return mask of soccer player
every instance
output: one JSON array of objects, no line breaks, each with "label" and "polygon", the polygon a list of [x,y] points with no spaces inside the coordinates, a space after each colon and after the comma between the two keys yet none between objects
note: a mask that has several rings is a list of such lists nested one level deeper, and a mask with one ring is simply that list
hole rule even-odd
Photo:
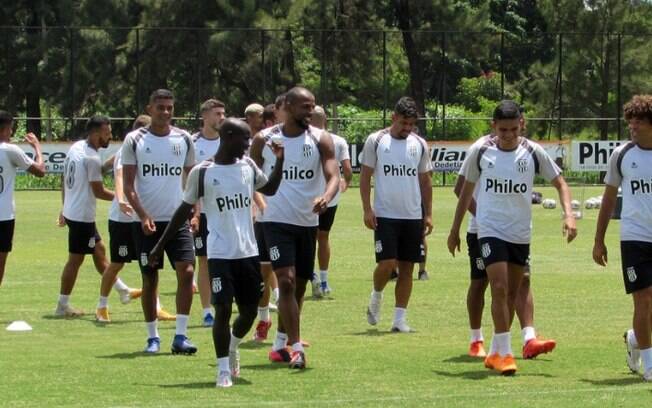
[{"label": "soccer player", "polygon": [[608,169],[605,179],[605,186],[596,228],[593,258],[599,265],[606,266],[608,258],[604,239],[611,215],[615,207],[619,187],[622,187],[622,206],[620,224],[621,265],[626,293],[632,295],[634,307],[633,320],[633,328],[626,331],[624,336],[627,349],[627,364],[632,372],[639,373],[642,359],[644,381],[652,381],[652,344],[651,340],[652,324],[652,168],[649,164],[652,160],[652,95],[636,95],[624,107],[624,115],[630,130],[631,140],[615,149],[608,162]]},{"label": "soccer player", "polygon": [[[408,333],[412,331],[407,322],[407,308],[412,289],[412,276],[415,263],[420,262],[422,238],[432,232],[432,203],[431,166],[427,142],[413,132],[418,118],[416,103],[411,97],[401,97],[395,105],[390,127],[371,134],[365,142],[361,161],[360,188],[365,227],[374,230],[376,265],[373,275],[373,286],[367,313],[367,320],[370,325],[376,325],[379,321],[384,288],[390,279],[391,272],[397,267],[399,271],[395,291],[395,306],[391,332]],[[370,200],[372,175],[375,181],[373,208]]]},{"label": "soccer player", "polygon": [[485,367],[495,370],[504,375],[513,375],[517,369],[511,348],[510,328],[514,313],[515,301],[528,260],[531,229],[531,193],[535,174],[539,174],[551,183],[557,189],[564,212],[563,231],[570,243],[576,236],[575,220],[570,207],[570,191],[557,166],[541,146],[523,137],[520,107],[515,102],[507,100],[501,102],[494,111],[492,125],[495,138],[489,138],[481,145],[477,145],[470,150],[465,160],[465,177],[447,243],[449,251],[454,255],[460,246],[459,233],[461,222],[470,205],[476,183],[480,184],[477,195],[476,217],[477,221],[479,246],[492,294],[492,314],[495,331],[489,355],[484,360]]},{"label": "soccer player", "polygon": [[264,107],[257,103],[252,103],[246,107],[244,113],[246,122],[249,126],[251,130],[254,135],[264,128],[263,123],[263,119]]},{"label": "soccer player", "polygon": [[[284,149],[283,182],[275,195],[267,198],[267,206],[262,215],[264,235],[273,269],[277,277],[280,291],[279,306],[279,321],[277,335],[269,356],[272,362],[289,362],[289,368],[305,369],[306,361],[303,345],[300,340],[300,312],[307,283],[312,277],[314,264],[318,214],[326,210],[328,204],[335,195],[339,185],[339,175],[335,159],[333,142],[328,132],[310,126],[310,119],[315,106],[314,94],[304,88],[296,87],[287,92],[284,107],[286,118],[285,122],[276,126],[264,137],[259,134],[252,143],[251,157],[268,174],[273,162],[266,139],[281,143]],[[287,349],[287,343],[292,347],[291,355]],[[323,176],[326,180],[325,192]]]},{"label": "soccer player", "polygon": [[[220,144],[218,129],[225,118],[225,104],[219,100],[213,99],[208,99],[200,106],[200,112],[202,119],[202,130],[192,136],[195,150],[195,155],[197,164],[208,159],[212,159],[217,152]],[[195,254],[198,259],[199,268],[198,279],[198,284],[201,304],[203,309],[203,327],[212,327],[213,323],[213,318],[210,301],[211,296],[210,283],[208,277],[208,266],[206,254],[207,230],[205,211],[202,207],[203,201],[199,199],[200,212],[194,214],[191,220],[191,227],[195,235],[194,240]]]},{"label": "soccer player", "polygon": [[0,110],[0,286],[2,283],[8,254],[12,249],[15,221],[15,206],[13,194],[17,168],[25,171],[37,177],[44,177],[45,169],[39,141],[33,133],[25,134],[25,141],[35,150],[34,159],[30,158],[17,146],[10,142],[13,131],[13,116],[6,111]]},{"label": "soccer player", "polygon": [[[227,118],[219,129],[221,144],[213,162],[206,161],[193,169],[189,175],[182,204],[176,211],[165,232],[151,253],[150,258],[153,262],[160,258],[167,242],[188,216],[194,204],[203,197],[203,205],[209,231],[207,245],[208,263],[216,318],[213,327],[213,338],[217,359],[216,387],[231,387],[233,377],[239,377],[240,370],[238,346],[255,321],[257,305],[263,285],[251,213],[254,189],[273,196],[280,184],[283,165],[283,149],[279,146],[273,146],[276,157],[273,171],[268,179],[250,158],[243,156],[250,145],[251,135],[249,126],[239,119]],[[238,307],[239,312],[230,333],[230,320],[234,298]]]},{"label": "soccer player", "polygon": [[[313,296],[318,297],[331,294],[332,290],[328,282],[328,270],[331,252],[330,253],[329,233],[333,224],[341,193],[347,190],[351,182],[353,173],[349,154],[348,145],[345,139],[332,133],[331,134],[335,148],[335,158],[341,169],[342,176],[340,180],[340,185],[337,194],[328,205],[327,210],[319,215],[319,223],[317,235],[318,248],[317,253],[319,271],[314,271],[312,283]],[[320,129],[326,129],[327,119],[325,110],[320,106],[316,106],[312,116],[311,124]]]},{"label": "soccer player", "polygon": [[[183,130],[170,125],[174,112],[174,97],[171,91],[159,88],[150,95],[147,111],[151,118],[151,126],[133,131],[126,136],[121,152],[123,167],[123,186],[125,194],[135,213],[133,227],[136,250],[139,257],[143,283],[141,299],[148,335],[145,353],[157,353],[160,349],[160,339],[158,330],[156,297],[158,286],[158,271],[161,265],[149,265],[148,254],[160,237],[183,197],[182,178],[195,165],[195,154],[190,135]],[[169,259],[176,272],[178,282],[176,297],[177,314],[175,336],[171,346],[172,353],[194,354],[197,350],[187,337],[188,316],[191,309],[194,255],[192,234],[188,222],[177,230],[165,249]]]},{"label": "soccer player", "polygon": [[[96,270],[102,275],[108,266],[104,245],[95,225],[96,211],[96,199],[111,201],[114,197],[114,193],[103,186],[102,165],[98,150],[108,147],[112,134],[110,119],[105,116],[93,116],[86,123],[87,138],[73,144],[69,150],[64,165],[64,172],[62,178],[62,187],[63,209],[59,216],[59,227],[68,226],[68,248],[69,256],[62,273],[59,299],[54,316],[74,318],[84,314],[81,310],[73,308],[68,302],[75,283],[79,269],[83,262],[86,254],[92,254]],[[119,279],[115,283],[116,290],[126,287]]]}]

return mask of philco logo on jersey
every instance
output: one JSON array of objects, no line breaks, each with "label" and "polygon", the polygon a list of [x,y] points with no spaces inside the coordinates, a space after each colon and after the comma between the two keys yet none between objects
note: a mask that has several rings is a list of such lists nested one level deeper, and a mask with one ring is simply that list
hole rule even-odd
[{"label": "philco logo on jersey", "polygon": [[410,168],[403,164],[398,166],[387,164],[383,166],[383,172],[385,176],[417,176],[417,168]]},{"label": "philco logo on jersey", "polygon": [[652,180],[647,181],[643,179],[639,179],[637,180],[631,180],[630,185],[632,194],[648,194],[652,193]]},{"label": "philco logo on jersey", "polygon": [[491,192],[495,194],[521,194],[527,192],[527,183],[516,183],[509,179],[505,180],[491,179],[487,179],[486,183],[485,192]]},{"label": "philco logo on jersey", "polygon": [[517,169],[519,173],[524,173],[527,171],[528,163],[527,159],[519,159],[517,162]]},{"label": "philco logo on jersey", "polygon": [[181,176],[183,168],[179,166],[169,166],[168,163],[158,164],[143,164],[142,170],[143,176],[165,177],[168,176]]},{"label": "philco logo on jersey", "polygon": [[177,155],[175,156],[180,156],[181,154],[181,144],[175,143],[173,145],[172,143],[172,148],[173,154]]},{"label": "philco logo on jersey", "polygon": [[221,212],[250,207],[251,202],[251,198],[243,195],[242,193],[238,193],[231,196],[217,197],[216,202],[218,207],[218,211]]},{"label": "philco logo on jersey", "polygon": [[313,147],[310,145],[305,144],[304,146],[303,144],[303,156],[307,158],[312,156],[313,152]]},{"label": "philco logo on jersey", "polygon": [[300,169],[296,166],[291,166],[288,168],[283,170],[283,178],[287,180],[308,180],[313,179],[314,175],[314,171],[310,169]]}]

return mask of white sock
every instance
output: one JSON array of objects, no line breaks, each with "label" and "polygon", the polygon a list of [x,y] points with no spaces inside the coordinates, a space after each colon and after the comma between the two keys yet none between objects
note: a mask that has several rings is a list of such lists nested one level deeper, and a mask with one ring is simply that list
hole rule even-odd
[{"label": "white sock", "polygon": [[321,282],[327,282],[328,276],[328,271],[327,269],[325,270],[320,270],[320,276]]},{"label": "white sock", "polygon": [[151,322],[146,322],[147,330],[148,334],[148,338],[161,337],[159,336],[158,327],[158,320],[155,320]]},{"label": "white sock", "polygon": [[648,348],[646,349],[642,349],[640,350],[643,367],[644,372],[648,372],[647,371],[652,369],[652,348]]},{"label": "white sock", "polygon": [[484,340],[481,327],[477,329],[471,329],[470,332],[470,342],[472,343],[478,341],[484,341]]},{"label": "white sock", "polygon": [[273,289],[272,290],[272,302],[276,304],[277,303],[278,303],[280,295],[280,291],[278,287]]},{"label": "white sock", "polygon": [[529,340],[534,339],[536,338],[535,329],[531,326],[527,326],[522,329],[523,343],[524,344],[526,344]]},{"label": "white sock", "polygon": [[239,345],[242,340],[242,338],[238,338],[233,335],[233,333],[231,333],[229,349],[229,351],[235,351],[237,350]]},{"label": "white sock", "polygon": [[311,281],[313,284],[317,284],[321,282],[320,277],[317,271],[313,271],[313,273]]},{"label": "white sock", "polygon": [[229,359],[228,355],[227,357],[218,358],[217,361],[217,362],[219,369],[220,372],[230,372]]},{"label": "white sock", "polygon": [[114,289],[121,292],[128,291],[129,289],[129,287],[119,278],[117,278],[113,286]]},{"label": "white sock", "polygon": [[511,345],[511,336],[510,332],[506,332],[502,333],[496,333],[494,337],[494,341],[496,342],[497,351],[499,355],[504,356],[512,354]]},{"label": "white sock", "polygon": [[58,301],[60,305],[65,306],[69,304],[69,301],[70,295],[65,295],[61,294],[59,295],[59,299]]},{"label": "white sock", "polygon": [[627,336],[627,340],[631,347],[638,349],[639,347],[634,330],[629,328]]},{"label": "white sock", "polygon": [[189,317],[188,315],[177,314],[176,317],[176,335],[183,335],[185,336],[187,332],[188,321]]},{"label": "white sock", "polygon": [[304,349],[302,344],[300,343],[302,342],[297,342],[292,345],[292,351],[299,352],[304,352]]},{"label": "white sock", "polygon": [[259,320],[264,321],[266,322],[270,320],[269,311],[269,307],[258,307],[258,316]]},{"label": "white sock", "polygon": [[104,308],[108,307],[108,297],[106,297],[100,296],[97,308]]},{"label": "white sock", "polygon": [[209,306],[208,308],[203,308],[203,316],[210,315],[208,314],[212,315],[212,310]]},{"label": "white sock", "polygon": [[407,309],[405,308],[395,307],[394,312],[394,322],[399,322],[405,319],[406,317]]},{"label": "white sock", "polygon": [[277,332],[277,334],[273,344],[272,349],[276,351],[283,349],[287,346],[287,339],[288,339],[286,334],[281,332]]},{"label": "white sock", "polygon": [[492,355],[497,353],[498,351],[497,341],[496,337],[496,333],[493,333],[493,334],[490,346],[489,355]]},{"label": "white sock", "polygon": [[371,301],[376,303],[380,303],[382,301],[383,297],[383,292],[381,291],[377,291],[373,289],[372,290],[371,297]]}]

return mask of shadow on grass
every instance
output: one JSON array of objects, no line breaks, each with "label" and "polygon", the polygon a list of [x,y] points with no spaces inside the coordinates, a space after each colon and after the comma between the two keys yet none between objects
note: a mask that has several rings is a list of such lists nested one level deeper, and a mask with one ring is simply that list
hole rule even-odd
[{"label": "shadow on grass", "polygon": [[266,348],[271,347],[272,343],[259,343],[255,341],[251,340],[251,341],[244,342],[239,345],[239,348],[248,350],[250,349],[254,349],[254,350]]},{"label": "shadow on grass", "polygon": [[[499,377],[502,375],[487,369],[482,370],[478,370],[461,372],[450,372],[435,370],[432,371],[434,374],[446,377],[453,378],[458,378],[470,380],[482,380],[486,379],[490,377]],[[553,375],[540,373],[539,374],[525,373],[516,373],[515,377],[536,377],[553,378]]]},{"label": "shadow on grass", "polygon": [[71,321],[85,321],[94,322],[95,318],[94,313],[92,314],[85,314],[79,317],[68,318],[66,317],[51,315],[42,315],[41,318],[45,320],[50,320]]},{"label": "shadow on grass", "polygon": [[462,355],[451,357],[442,361],[442,362],[451,363],[474,363],[483,362],[482,358],[474,357],[472,357],[466,354],[462,354]]},{"label": "shadow on grass", "polygon": [[142,351],[133,351],[135,352],[117,353],[109,355],[100,356],[96,356],[96,358],[105,359],[124,359],[147,358],[151,358],[165,356],[170,356],[172,353],[145,353]]},{"label": "shadow on grass", "polygon": [[[157,386],[161,388],[168,389],[174,389],[178,388],[185,389],[199,389],[216,388],[215,381],[209,382],[198,382],[190,383],[168,384],[147,384],[150,386]],[[252,382],[241,377],[239,378],[234,378],[233,380],[234,386],[241,385],[252,385]],[[140,385],[145,385],[143,384],[137,384]]]},{"label": "shadow on grass", "polygon": [[373,328],[375,329],[367,329],[366,331],[350,333],[350,335],[357,336],[380,336],[391,335],[395,335],[398,333],[394,333],[390,331],[386,331],[380,330]]},{"label": "shadow on grass", "polygon": [[625,386],[632,385],[641,384],[643,381],[640,376],[633,374],[629,376],[609,379],[593,380],[595,379],[580,379],[580,381],[596,386]]},{"label": "shadow on grass", "polygon": [[284,370],[289,371],[296,374],[310,371],[313,369],[309,367],[301,370],[296,369],[292,370],[289,369],[287,363],[268,363],[266,364],[242,365],[241,366],[241,370],[247,369],[256,370]]}]

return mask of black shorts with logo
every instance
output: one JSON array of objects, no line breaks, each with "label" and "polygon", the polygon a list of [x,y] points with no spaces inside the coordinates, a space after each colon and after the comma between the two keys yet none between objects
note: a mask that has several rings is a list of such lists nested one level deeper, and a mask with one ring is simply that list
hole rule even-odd
[{"label": "black shorts with logo", "polygon": [[14,232],[15,226],[15,220],[10,220],[0,221],[0,252],[6,253],[11,252]]},{"label": "black shorts with logo", "polygon": [[278,269],[286,267],[295,266],[296,277],[311,281],[313,273],[316,248],[316,242],[317,226],[312,227],[300,226],[290,224],[273,222],[264,222],[263,225],[265,240],[268,246],[268,253],[273,269]]},{"label": "black shorts with logo", "polygon": [[337,205],[332,207],[328,207],[323,213],[319,215],[319,222],[318,231],[330,231],[334,222],[335,216],[337,209]]},{"label": "black shorts with logo", "polygon": [[211,285],[211,302],[213,305],[233,303],[234,298],[238,305],[253,305],[258,303],[264,288],[264,284],[260,270],[260,262],[257,256],[239,259],[208,259],[208,268]]},{"label": "black shorts with logo", "polygon": [[259,253],[259,261],[262,263],[269,263],[270,261],[268,249],[265,238],[263,223],[261,222],[254,222],[254,231],[258,249]]},{"label": "black shorts with logo", "polygon": [[70,253],[77,254],[93,254],[97,243],[101,241],[101,238],[96,228],[96,224],[93,222],[82,222],[70,220],[66,218],[65,220],[68,227],[68,248]]},{"label": "black shorts with logo", "polygon": [[479,247],[485,268],[490,265],[497,262],[507,262],[525,267],[529,265],[529,260],[530,244],[518,244],[509,242],[493,237],[479,238]]},{"label": "black shorts with logo", "polygon": [[112,263],[129,263],[133,260],[138,259],[134,242],[134,238],[132,230],[132,222],[120,222],[109,220],[108,224],[110,243],[110,255]]},{"label": "black shorts with logo", "polygon": [[196,256],[207,256],[207,250],[206,248],[208,232],[206,215],[204,213],[200,213],[199,228],[197,232],[194,236],[194,247]]},{"label": "black shorts with logo", "polygon": [[376,262],[391,259],[395,259],[399,261],[412,262],[416,263],[421,261],[422,257],[421,253],[422,249],[423,235],[423,219],[412,220],[383,218],[377,218],[377,224],[374,234]]},{"label": "black shorts with logo", "polygon": [[472,280],[487,279],[487,276],[485,268],[484,261],[480,252],[480,247],[478,239],[477,233],[467,233],[466,240],[470,265],[470,274]]},{"label": "black shorts with logo", "polygon": [[[136,252],[138,255],[141,273],[147,273],[151,272],[155,269],[162,269],[162,261],[154,269],[148,265],[148,260],[149,254],[159,240],[167,226],[168,222],[155,222],[156,230],[154,234],[150,235],[145,235],[140,222],[133,222],[132,227]],[[189,223],[185,222],[179,229],[167,244],[164,249],[169,261],[173,268],[176,262],[185,262],[194,263],[194,255],[193,238],[189,228]]]},{"label": "black shorts with logo", "polygon": [[652,243],[641,241],[621,241],[621,259],[623,276],[626,293],[629,294],[652,286]]}]

